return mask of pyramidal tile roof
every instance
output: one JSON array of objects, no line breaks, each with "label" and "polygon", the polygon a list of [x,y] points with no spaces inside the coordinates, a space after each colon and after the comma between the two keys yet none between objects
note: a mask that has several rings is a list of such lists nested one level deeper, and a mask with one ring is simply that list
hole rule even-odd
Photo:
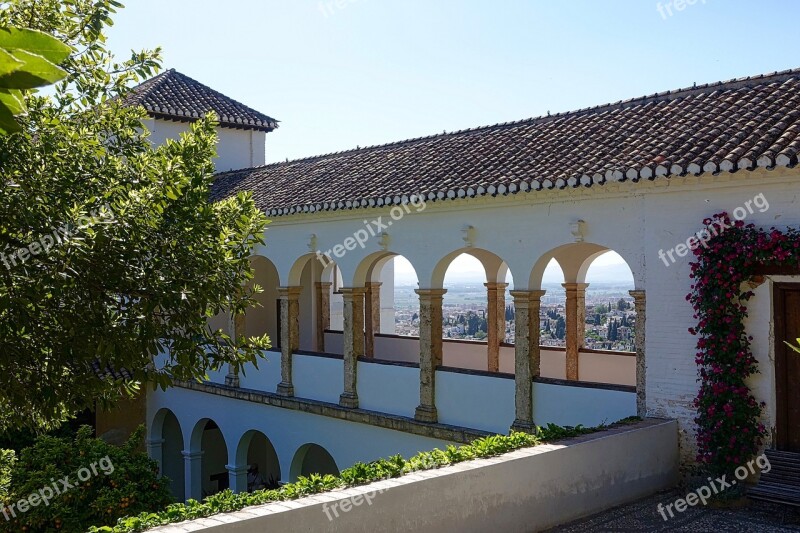
[{"label": "pyramidal tile roof", "polygon": [[125,99],[127,105],[141,105],[152,117],[183,122],[190,122],[196,120],[212,110],[219,116],[220,126],[224,127],[269,132],[278,127],[278,121],[220,93],[201,83],[173,69],[169,69],[132,89]]},{"label": "pyramidal tile roof", "polygon": [[800,149],[800,69],[708,84],[555,115],[432,136],[218,174],[211,195],[217,200],[244,190],[251,191],[258,206],[270,216],[383,206],[408,202],[415,195],[431,201],[535,192],[539,190],[597,186],[610,182],[667,179],[672,176],[699,175],[796,166]]}]

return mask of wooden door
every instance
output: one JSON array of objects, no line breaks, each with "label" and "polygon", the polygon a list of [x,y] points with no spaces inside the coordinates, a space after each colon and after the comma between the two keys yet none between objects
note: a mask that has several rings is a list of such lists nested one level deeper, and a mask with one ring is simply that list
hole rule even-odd
[{"label": "wooden door", "polygon": [[800,284],[775,284],[775,333],[777,416],[777,438],[776,447],[780,450],[800,453],[800,354],[787,347],[784,341],[796,344],[800,334]]}]

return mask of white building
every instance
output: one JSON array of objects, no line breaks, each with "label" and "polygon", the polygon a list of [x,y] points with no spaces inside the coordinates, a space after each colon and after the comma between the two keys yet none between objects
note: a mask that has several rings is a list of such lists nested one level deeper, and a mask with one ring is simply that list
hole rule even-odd
[{"label": "white building", "polygon": [[[694,399],[698,391],[693,310],[684,298],[690,290],[690,257],[683,243],[703,228],[703,219],[726,210],[759,227],[800,226],[800,169],[796,168],[800,136],[800,72],[792,71],[668,92],[573,112],[263,166],[264,135],[277,125],[267,117],[256,127],[235,117],[221,124],[220,171],[215,187],[215,199],[247,189],[271,219],[264,247],[254,251],[253,264],[263,306],[248,313],[236,334],[270,334],[275,348],[259,368],[234,377],[222,371],[208,383],[149,393],[146,413],[151,454],[177,482],[176,493],[198,497],[227,471],[231,486],[241,491],[246,465],[257,461],[277,479],[290,479],[305,471],[342,469],[352,462],[467,440],[475,435],[547,423],[595,425],[633,415],[678,419],[686,461],[694,457]],[[800,270],[765,270],[748,305],[747,329],[760,370],[748,383],[758,401],[764,401],[763,420],[773,436],[766,445],[797,452],[800,423],[789,414],[800,412],[797,368],[787,364],[782,341],[800,335],[785,319],[799,310]],[[612,249],[621,255],[631,269],[635,285],[637,354],[616,354],[583,349],[585,274],[594,259]],[[486,342],[442,341],[441,310],[444,274],[452,260],[464,252],[475,257],[485,266],[490,323],[498,324]],[[552,258],[563,268],[566,289],[567,349],[539,348],[538,329],[542,273]],[[419,279],[420,337],[391,336],[392,259],[400,254],[413,264]],[[166,92],[163,103],[147,106],[155,139],[176,134],[204,103],[183,110],[185,93],[173,103]],[[501,345],[506,272],[513,275],[516,317],[515,346]],[[149,83],[152,90],[183,77],[172,71]]]}]

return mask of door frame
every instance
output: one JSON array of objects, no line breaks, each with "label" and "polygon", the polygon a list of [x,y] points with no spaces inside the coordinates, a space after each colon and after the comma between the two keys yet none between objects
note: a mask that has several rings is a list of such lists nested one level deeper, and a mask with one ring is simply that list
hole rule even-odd
[{"label": "door frame", "polygon": [[775,349],[775,366],[776,430],[775,449],[787,449],[788,443],[788,367],[787,359],[789,356],[789,349],[782,341],[786,334],[787,325],[785,319],[786,315],[785,292],[790,291],[800,291],[800,282],[775,282],[773,286],[774,339]]}]

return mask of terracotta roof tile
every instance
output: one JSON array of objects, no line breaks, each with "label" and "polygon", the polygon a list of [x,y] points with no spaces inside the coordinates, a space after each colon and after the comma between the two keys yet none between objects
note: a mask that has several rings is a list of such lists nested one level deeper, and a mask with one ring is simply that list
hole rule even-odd
[{"label": "terracotta roof tile", "polygon": [[146,81],[133,89],[125,99],[128,105],[142,105],[152,117],[184,122],[193,121],[212,110],[218,115],[221,126],[232,128],[264,131],[269,132],[278,127],[278,121],[224,95],[193,79],[174,70],[170,69]]},{"label": "terracotta roof tile", "polygon": [[392,204],[408,201],[409,195],[421,195],[430,200],[513,193],[532,190],[600,185],[609,181],[636,181],[677,175],[728,172],[759,167],[795,166],[800,148],[800,69],[709,84],[561,114],[438,135],[219,174],[211,195],[217,200],[243,190],[252,191],[257,204],[271,216]]}]

